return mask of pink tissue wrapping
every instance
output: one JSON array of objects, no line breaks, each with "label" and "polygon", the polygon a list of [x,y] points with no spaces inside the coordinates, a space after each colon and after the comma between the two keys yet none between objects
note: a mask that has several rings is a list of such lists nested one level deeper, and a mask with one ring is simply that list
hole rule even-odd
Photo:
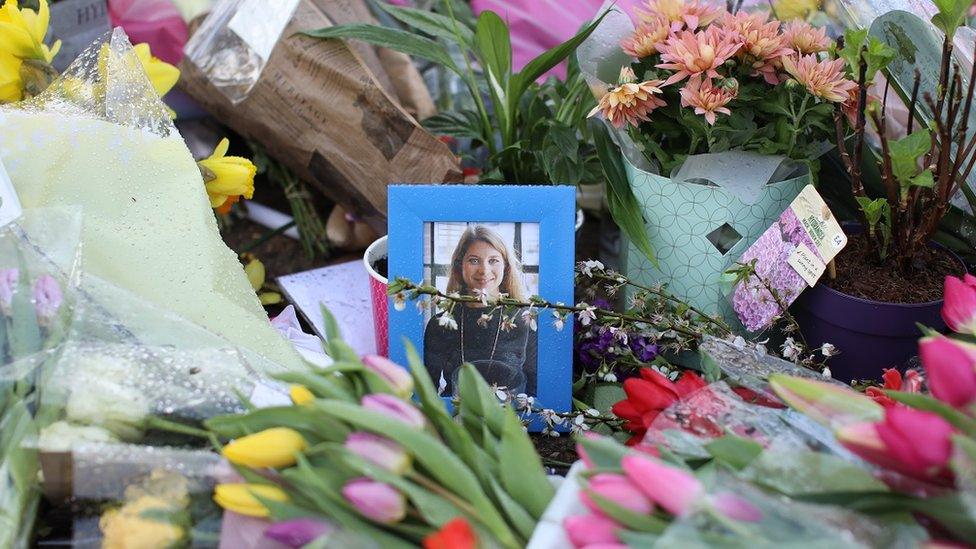
[{"label": "pink tissue wrapping", "polygon": [[[472,0],[472,9],[477,14],[487,10],[494,11],[510,25],[514,70],[519,70],[533,58],[575,35],[585,23],[595,17],[605,0],[576,0],[568,2],[564,0]],[[614,8],[632,15],[635,8],[644,3],[640,0],[618,0]],[[563,62],[544,75],[540,81],[553,74],[561,79],[566,77],[566,63]]]},{"label": "pink tissue wrapping", "polygon": [[132,44],[149,43],[153,55],[171,64],[177,64],[183,59],[183,49],[188,37],[187,26],[180,13],[171,0],[108,0],[110,18],[113,25],[122,27],[128,35]]}]

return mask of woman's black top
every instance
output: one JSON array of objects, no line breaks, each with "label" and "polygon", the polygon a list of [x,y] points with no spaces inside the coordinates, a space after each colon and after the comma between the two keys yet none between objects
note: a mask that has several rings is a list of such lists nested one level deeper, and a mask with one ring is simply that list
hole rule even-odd
[{"label": "woman's black top", "polygon": [[[480,324],[478,320],[486,309],[457,305],[452,313],[459,327],[455,329],[438,324],[440,316],[448,313],[442,312],[429,320],[425,329],[424,346],[424,359],[426,367],[436,387],[442,375],[448,386],[442,395],[448,396],[454,394],[453,380],[455,372],[461,364],[461,325],[463,321],[464,349],[464,360],[475,365],[490,384],[506,385],[509,390],[535,396],[537,388],[537,335],[519,313],[515,313],[515,328],[499,329],[501,311],[495,311],[490,321]],[[504,367],[482,368],[489,359],[504,363],[512,370],[519,370],[525,375],[521,386],[511,386],[513,377],[504,375]],[[494,341],[497,333],[497,346]]]}]

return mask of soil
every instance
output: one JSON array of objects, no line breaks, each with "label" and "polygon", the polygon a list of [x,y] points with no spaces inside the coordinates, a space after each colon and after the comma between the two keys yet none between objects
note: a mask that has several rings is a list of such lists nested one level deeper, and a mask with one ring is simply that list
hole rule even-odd
[{"label": "soil", "polygon": [[376,273],[385,278],[388,276],[388,258],[384,257],[376,260],[373,264],[373,268],[376,272]]},{"label": "soil", "polygon": [[537,452],[542,459],[543,465],[550,468],[557,474],[565,475],[568,470],[570,465],[578,459],[573,438],[565,432],[558,437],[553,437],[534,432],[530,437],[534,445]]},{"label": "soil", "polygon": [[915,261],[916,268],[910,273],[904,273],[890,262],[880,263],[875,259],[877,253],[871,249],[867,238],[859,235],[850,237],[847,245],[835,260],[837,279],[831,279],[825,275],[822,279],[829,287],[851,296],[889,303],[925,303],[942,299],[944,280],[947,275],[961,276],[965,270],[954,255],[942,248],[928,247],[921,250]]}]

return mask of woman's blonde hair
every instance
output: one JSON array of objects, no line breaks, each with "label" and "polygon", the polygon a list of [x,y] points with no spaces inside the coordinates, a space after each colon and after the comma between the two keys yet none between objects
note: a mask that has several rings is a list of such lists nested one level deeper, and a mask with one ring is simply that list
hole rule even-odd
[{"label": "woman's blonde hair", "polygon": [[499,235],[487,227],[479,225],[474,225],[467,228],[462,235],[452,255],[450,274],[447,287],[447,293],[456,292],[463,295],[470,293],[463,280],[462,271],[462,261],[469,247],[477,241],[482,241],[494,248],[500,253],[505,263],[503,279],[499,287],[499,292],[507,294],[509,298],[525,301],[525,291],[523,287],[521,264],[519,258],[509,251],[508,247]]}]

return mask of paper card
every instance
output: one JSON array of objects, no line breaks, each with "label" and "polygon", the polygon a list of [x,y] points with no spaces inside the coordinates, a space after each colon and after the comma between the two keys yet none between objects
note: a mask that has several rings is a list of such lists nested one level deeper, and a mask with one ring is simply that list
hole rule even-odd
[{"label": "paper card", "polygon": [[[747,249],[737,263],[746,264],[755,261],[755,275],[740,283],[733,289],[732,305],[743,324],[749,331],[756,331],[765,327],[777,316],[783,312],[780,303],[790,305],[806,287],[813,287],[826,270],[826,266],[847,244],[847,238],[835,217],[812,185],[808,185],[799,194],[774,225],[765,231],[754,244]],[[772,295],[767,285],[775,291],[777,296]]]},{"label": "paper card", "polygon": [[0,227],[5,226],[20,217],[22,213],[22,207],[20,203],[15,189],[7,173],[1,159],[0,161]]},{"label": "paper card", "polygon": [[111,26],[107,4],[107,0],[64,0],[50,5],[50,43],[56,40],[61,40],[62,44],[60,51],[53,61],[53,66],[61,72],[85,49],[101,36],[111,30]]}]

